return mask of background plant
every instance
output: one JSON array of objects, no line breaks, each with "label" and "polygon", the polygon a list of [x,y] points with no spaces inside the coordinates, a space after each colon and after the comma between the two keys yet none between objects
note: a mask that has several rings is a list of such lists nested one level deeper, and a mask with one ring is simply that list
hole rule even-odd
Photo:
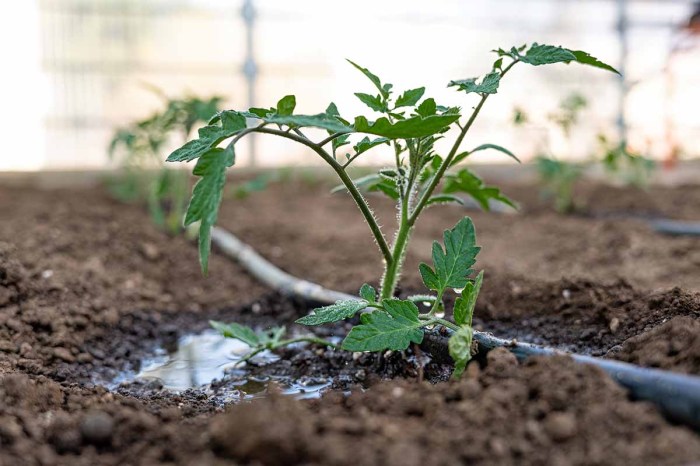
[{"label": "background plant", "polygon": [[600,149],[603,154],[602,161],[603,167],[606,172],[610,176],[626,185],[633,186],[642,189],[647,189],[656,166],[654,161],[642,155],[631,150],[625,142],[621,142],[616,144],[612,142],[603,134],[599,134],[598,137]]},{"label": "background plant", "polygon": [[[435,241],[432,251],[433,265],[421,264],[420,271],[424,283],[432,294],[418,298],[431,302],[430,310],[422,313],[412,299],[399,299],[394,296],[411,234],[420,215],[430,206],[461,201],[457,193],[470,195],[486,209],[490,199],[511,203],[496,187],[486,186],[471,170],[461,165],[472,153],[492,148],[513,157],[508,150],[493,144],[483,144],[466,151],[461,150],[462,143],[489,97],[498,91],[502,78],[518,63],[534,65],[577,62],[612,71],[616,70],[584,52],[536,43],[528,47],[495,50],[497,58],[488,73],[481,77],[451,81],[448,86],[478,98],[476,104],[463,121],[461,108],[440,105],[432,98],[426,98],[424,86],[396,93],[392,84],[386,83],[367,69],[351,62],[374,86],[373,93],[356,93],[357,98],[379,115],[375,120],[359,115],[351,121],[341,116],[335,104],[331,103],[323,113],[312,115],[295,115],[296,99],[293,95],[282,97],[275,107],[220,112],[199,132],[199,136],[171,154],[167,160],[173,162],[197,161],[192,172],[201,179],[194,188],[185,219],[185,226],[199,221],[199,246],[202,269],[206,274],[210,249],[211,229],[216,222],[227,170],[235,164],[235,144],[245,136],[255,133],[273,135],[294,141],[307,147],[331,167],[362,213],[384,262],[379,291],[366,284],[361,288],[359,299],[343,301],[318,309],[297,322],[307,325],[316,325],[349,319],[362,312],[359,325],[354,326],[342,343],[342,348],[351,351],[405,350],[411,343],[422,343],[424,328],[439,325],[454,330],[448,347],[456,365],[455,374],[460,375],[471,356],[473,310],[483,278],[472,269],[479,251],[472,221],[466,217],[444,233],[442,245]],[[387,239],[367,201],[360,191],[360,187],[380,191],[397,202],[397,231],[391,242]],[[348,166],[379,145],[390,145],[394,154],[394,164],[355,181],[347,173]],[[451,290],[459,294],[452,312],[453,322],[441,317],[444,295]],[[435,142],[445,137],[451,128],[456,128],[457,134],[447,154],[441,155],[435,151]],[[314,139],[306,134],[309,129],[322,129],[325,133]],[[228,138],[229,142],[224,148],[218,145]]]},{"label": "background plant", "polygon": [[116,131],[109,146],[109,156],[120,164],[120,174],[109,181],[110,190],[118,199],[129,202],[146,202],[153,221],[173,234],[182,228],[182,219],[186,209],[189,190],[188,174],[180,170],[167,169],[163,163],[163,154],[165,147],[174,137],[187,142],[195,125],[205,123],[220,110],[222,98],[216,96],[205,99],[193,96],[173,99],[169,98],[159,91],[153,90],[165,101],[165,108],[145,119],[134,122]]},{"label": "background plant", "polygon": [[[542,186],[542,196],[553,199],[555,210],[561,213],[567,213],[575,210],[574,195],[574,186],[583,173],[583,164],[571,162],[556,157],[551,147],[549,140],[534,160],[536,169]],[[557,109],[546,117],[561,133],[570,148],[571,140],[572,130],[580,119],[580,113],[587,107],[587,100],[581,94],[574,92],[565,97],[559,104]],[[523,109],[517,108],[514,111],[513,122],[517,127],[529,123],[529,118]]]}]

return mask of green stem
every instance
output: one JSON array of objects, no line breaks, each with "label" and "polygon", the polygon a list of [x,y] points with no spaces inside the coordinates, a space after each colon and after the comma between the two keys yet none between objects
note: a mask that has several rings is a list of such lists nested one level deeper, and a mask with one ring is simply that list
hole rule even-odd
[{"label": "green stem", "polygon": [[426,325],[439,324],[452,330],[455,331],[461,330],[459,326],[445,319],[439,318],[434,317],[426,314],[422,314],[418,316],[420,320],[426,321]]},{"label": "green stem", "polygon": [[306,337],[300,337],[286,340],[282,340],[275,345],[272,349],[274,349],[296,343],[304,342],[316,344],[331,347],[335,349],[340,349],[340,345],[331,342],[317,337],[308,336]]},{"label": "green stem", "polygon": [[428,315],[433,316],[434,316],[437,311],[438,308],[443,304],[442,302],[443,290],[439,290],[436,299],[433,304],[430,311],[429,311]]},{"label": "green stem", "polygon": [[391,252],[387,242],[369,206],[343,167],[327,152],[319,145],[304,137],[278,130],[262,127],[252,128],[252,132],[256,132],[280,136],[302,144],[310,148],[323,158],[325,162],[329,164],[339,177],[341,181],[352,197],[363,215],[387,264],[393,261]]},{"label": "green stem", "polygon": [[392,256],[393,260],[386,263],[380,291],[380,295],[381,299],[387,299],[393,297],[400,275],[401,267],[405,256],[406,248],[410,236],[411,226],[406,222],[401,222],[392,250]]}]

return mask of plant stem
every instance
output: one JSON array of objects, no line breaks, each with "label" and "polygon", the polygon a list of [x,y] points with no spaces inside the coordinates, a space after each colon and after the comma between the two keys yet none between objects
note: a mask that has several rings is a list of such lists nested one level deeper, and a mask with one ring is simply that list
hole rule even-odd
[{"label": "plant stem", "polygon": [[340,349],[340,345],[331,342],[320,338],[309,336],[304,337],[300,337],[286,340],[282,340],[271,349],[274,349],[296,343],[304,342],[316,344],[331,347],[335,349]]},{"label": "plant stem", "polygon": [[438,308],[443,304],[442,301],[443,292],[444,291],[440,290],[437,295],[436,299],[434,302],[428,315],[433,316],[434,316]]},{"label": "plant stem", "polygon": [[259,127],[251,129],[255,132],[280,136],[302,144],[310,148],[323,158],[325,162],[329,164],[337,174],[359,208],[364,217],[387,264],[393,263],[393,258],[390,249],[384,236],[369,206],[343,167],[327,152],[319,145],[304,137],[282,131],[269,128]]},{"label": "plant stem", "polygon": [[398,280],[400,276],[401,267],[404,259],[410,233],[412,227],[408,223],[401,221],[392,250],[392,261],[386,263],[380,293],[380,299],[387,299],[393,297]]},{"label": "plant stem", "polygon": [[447,320],[442,318],[438,318],[426,314],[422,314],[417,317],[421,320],[426,321],[426,325],[439,324],[452,330],[457,331],[461,328],[459,326]]}]

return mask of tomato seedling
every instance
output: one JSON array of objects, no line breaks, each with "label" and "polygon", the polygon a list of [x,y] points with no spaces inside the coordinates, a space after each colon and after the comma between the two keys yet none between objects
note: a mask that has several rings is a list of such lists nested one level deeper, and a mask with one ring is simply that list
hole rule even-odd
[{"label": "tomato seedling", "polygon": [[[486,185],[470,169],[459,165],[477,151],[494,149],[516,158],[513,154],[498,145],[484,144],[467,151],[459,149],[488,98],[498,91],[501,80],[518,63],[533,65],[576,62],[616,72],[613,68],[584,52],[536,43],[530,46],[495,51],[498,57],[484,77],[452,81],[447,85],[479,100],[463,122],[461,108],[438,105],[433,98],[424,98],[425,88],[421,87],[395,94],[393,84],[386,83],[367,69],[350,61],[374,86],[374,93],[356,93],[357,98],[381,116],[375,119],[357,115],[352,122],[342,117],[333,102],[323,113],[312,115],[295,115],[296,98],[291,95],[283,97],[273,108],[252,108],[246,111],[227,110],[219,113],[199,132],[199,136],[172,153],[167,160],[171,162],[197,161],[192,173],[201,178],[194,189],[185,218],[186,226],[199,221],[199,248],[202,268],[206,274],[210,249],[210,231],[216,222],[228,168],[235,164],[235,143],[253,133],[272,135],[294,141],[307,147],[331,167],[361,212],[384,260],[384,269],[378,291],[366,283],[360,290],[359,299],[343,301],[316,310],[296,322],[306,325],[316,325],[350,319],[361,313],[359,325],[354,326],[340,345],[347,351],[406,350],[411,343],[422,343],[425,327],[444,326],[454,331],[449,341],[450,353],[455,362],[455,376],[460,376],[471,356],[473,310],[483,279],[483,271],[477,274],[473,269],[479,249],[472,220],[466,217],[444,233],[443,244],[433,242],[432,265],[420,264],[420,274],[431,295],[410,299],[396,299],[395,293],[410,237],[418,218],[429,206],[462,201],[456,194],[462,193],[471,196],[487,210],[490,199],[513,204],[498,188]],[[360,188],[381,191],[397,202],[397,233],[391,242],[387,240]],[[347,172],[348,166],[380,144],[393,147],[394,166],[354,181]],[[435,141],[446,136],[452,127],[457,127],[457,135],[448,153],[441,157],[434,148]],[[459,295],[452,310],[453,322],[442,317],[443,299],[448,290],[455,290]],[[304,133],[309,128],[322,129],[325,137],[316,141]],[[421,314],[415,299],[432,303],[429,311]],[[251,339],[249,343],[255,352],[267,346]],[[229,336],[241,339],[239,333],[229,332]],[[224,148],[218,146],[228,138],[229,142]]]}]

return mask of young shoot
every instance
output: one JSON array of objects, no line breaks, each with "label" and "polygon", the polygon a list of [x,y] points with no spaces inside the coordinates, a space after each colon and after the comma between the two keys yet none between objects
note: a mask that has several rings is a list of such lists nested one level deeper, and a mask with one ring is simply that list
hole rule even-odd
[{"label": "young shoot", "polygon": [[[455,377],[461,374],[472,355],[472,314],[484,276],[473,269],[479,249],[472,220],[466,217],[444,233],[443,243],[433,242],[432,265],[421,264],[420,273],[430,294],[418,298],[419,302],[430,302],[430,311],[421,312],[413,299],[398,299],[395,294],[412,231],[424,210],[438,204],[463,202],[459,195],[471,196],[486,210],[491,199],[514,205],[498,188],[485,185],[474,173],[462,164],[473,153],[491,148],[515,158],[511,152],[495,144],[482,144],[467,150],[462,148],[465,139],[489,97],[497,93],[502,79],[519,63],[534,66],[576,62],[615,72],[613,68],[584,52],[535,43],[530,46],[496,50],[497,58],[488,73],[481,77],[450,81],[448,86],[477,100],[464,106],[471,111],[463,113],[462,108],[439,105],[433,98],[426,97],[424,86],[396,93],[394,87],[358,64],[350,62],[371,84],[372,92],[355,94],[377,117],[358,116],[352,119],[343,118],[333,102],[324,112],[312,115],[295,114],[296,98],[291,95],[283,97],[275,107],[220,112],[199,132],[199,136],[171,154],[167,160],[171,162],[196,162],[193,173],[201,178],[194,189],[185,220],[186,225],[199,222],[199,246],[202,269],[206,274],[210,249],[210,231],[216,220],[228,169],[234,165],[236,142],[253,133],[285,138],[305,146],[319,157],[337,174],[343,189],[353,198],[385,263],[378,291],[366,284],[361,287],[359,299],[343,301],[316,310],[296,322],[306,325],[317,325],[349,319],[360,313],[360,324],[353,327],[341,344],[341,348],[350,351],[406,350],[411,343],[421,344],[426,327],[444,326],[453,332],[448,346],[455,363]],[[392,241],[386,237],[360,189],[370,189],[384,193],[397,203],[397,232]],[[393,148],[394,163],[374,174],[353,180],[346,170],[380,144]],[[452,292],[458,293],[450,321],[443,316],[445,295]],[[448,136],[454,128],[454,141],[446,153],[438,154],[434,142]],[[306,135],[307,128],[322,129],[326,135],[320,140]],[[242,339],[231,331],[228,336]]]}]

